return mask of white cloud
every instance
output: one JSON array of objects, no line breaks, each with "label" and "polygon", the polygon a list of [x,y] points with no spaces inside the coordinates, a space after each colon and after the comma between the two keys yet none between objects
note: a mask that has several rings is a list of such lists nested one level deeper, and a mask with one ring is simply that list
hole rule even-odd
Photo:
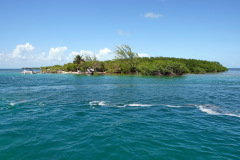
[{"label": "white cloud", "polygon": [[138,56],[141,57],[149,57],[149,55],[145,53],[139,53]]},{"label": "white cloud", "polygon": [[47,59],[46,54],[47,53],[43,52],[37,56],[37,59],[46,61]]},{"label": "white cloud", "polygon": [[62,61],[64,54],[64,53],[67,49],[67,47],[58,47],[56,48],[50,48],[49,55],[47,56],[47,60],[54,61]]},{"label": "white cloud", "polygon": [[101,50],[99,50],[99,55],[106,55],[112,52],[110,49],[106,48],[105,48]]},{"label": "white cloud", "polygon": [[74,51],[67,55],[66,56],[67,47],[62,47],[50,48],[48,52],[46,52],[34,53],[34,49],[35,47],[28,43],[27,43],[23,45],[17,45],[15,49],[10,53],[5,53],[1,52],[0,55],[0,61],[3,63],[0,63],[0,68],[11,68],[32,67],[36,67],[54,65],[58,64],[61,65],[65,63],[73,62],[74,59],[76,55],[89,56],[93,57],[94,55],[96,56],[98,60],[102,61],[109,60],[114,58],[114,54],[113,53],[109,48],[105,48],[101,49],[96,52],[84,50],[80,50],[79,52]]},{"label": "white cloud", "polygon": [[114,57],[111,50],[107,48],[105,48],[100,50],[99,50],[98,54],[96,54],[97,59],[101,61],[109,60],[114,58]]},{"label": "white cloud", "polygon": [[123,36],[129,37],[130,35],[130,33],[128,32],[126,32],[122,30],[118,30],[117,33],[118,35]]},{"label": "white cloud", "polygon": [[80,52],[78,52],[74,51],[69,54],[65,59],[67,62],[72,62],[76,56],[77,55],[86,56],[87,55],[92,57],[94,55],[93,51],[90,51],[80,50]]},{"label": "white cloud", "polygon": [[84,55],[93,56],[94,54],[94,52],[92,51],[88,51],[82,50],[78,53],[80,53],[80,55]]},{"label": "white cloud", "polygon": [[156,19],[159,18],[163,16],[162,14],[157,14],[150,12],[147,13],[143,16],[146,18]]},{"label": "white cloud", "polygon": [[31,63],[33,64],[34,58],[36,58],[33,53],[34,49],[34,47],[29,43],[25,43],[27,44],[21,44],[16,46],[14,50],[10,53],[1,53],[0,55],[0,59],[2,63],[0,63],[0,69],[1,67],[6,68],[18,68],[22,67],[28,63],[28,64]]},{"label": "white cloud", "polygon": [[81,55],[80,52],[76,52],[74,51],[72,52],[64,59],[68,62],[72,62],[76,56],[77,55]]},{"label": "white cloud", "polygon": [[80,52],[78,52],[74,51],[69,54],[65,59],[67,62],[72,62],[76,56],[77,55],[81,55],[85,57],[85,56],[89,56],[91,57],[96,56],[97,59],[101,61],[112,59],[114,57],[111,50],[107,48],[103,48],[105,49],[100,49],[96,55],[93,51],[80,50]]},{"label": "white cloud", "polygon": [[34,49],[34,48],[31,44],[27,43],[24,45],[17,45],[15,49],[13,50],[12,54],[9,55],[9,57],[14,58],[26,59],[31,58],[33,57],[31,53]]}]

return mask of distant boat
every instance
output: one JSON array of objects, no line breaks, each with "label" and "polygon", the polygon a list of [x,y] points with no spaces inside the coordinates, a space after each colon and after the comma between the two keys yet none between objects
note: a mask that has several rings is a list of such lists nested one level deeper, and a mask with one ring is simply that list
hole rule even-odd
[{"label": "distant boat", "polygon": [[[22,73],[25,74],[36,74],[38,72],[34,71],[33,72],[33,68],[22,68],[24,69]],[[30,70],[27,70],[28,69]]]},{"label": "distant boat", "polygon": [[25,70],[21,73],[26,74],[35,74],[37,73],[33,71],[29,71]]}]

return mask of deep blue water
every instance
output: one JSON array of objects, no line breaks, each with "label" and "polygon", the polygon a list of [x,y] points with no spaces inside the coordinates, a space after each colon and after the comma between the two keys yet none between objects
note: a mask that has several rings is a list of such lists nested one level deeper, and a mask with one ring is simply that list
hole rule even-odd
[{"label": "deep blue water", "polygon": [[84,159],[163,159],[215,159],[240,159],[240,69],[231,69],[227,72],[215,74],[189,75],[174,77],[143,76],[131,75],[110,75],[94,76],[80,75],[46,74],[25,75],[21,74],[21,70],[0,70],[0,160],[10,159],[15,160],[30,160],[34,159],[39,160],[47,159],[60,160],[69,159],[73,160]]}]

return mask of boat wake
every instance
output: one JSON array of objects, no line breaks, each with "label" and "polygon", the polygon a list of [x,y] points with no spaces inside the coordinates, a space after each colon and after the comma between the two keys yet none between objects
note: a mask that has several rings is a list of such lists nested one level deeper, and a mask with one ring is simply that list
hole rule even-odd
[{"label": "boat wake", "polygon": [[140,104],[132,103],[134,104],[129,104],[126,106],[133,106],[146,107],[151,107],[153,105],[145,104]]},{"label": "boat wake", "polygon": [[105,106],[105,105],[121,108],[123,108],[128,106],[133,107],[150,107],[153,105],[147,104],[139,104],[135,103],[129,104],[120,105],[112,104],[108,102],[104,101],[93,101],[89,102],[89,105],[92,106]]},{"label": "boat wake", "polygon": [[22,100],[14,101],[13,103],[13,101],[8,104],[13,107],[13,106],[24,103],[29,102],[27,100],[21,99]]},{"label": "boat wake", "polygon": [[165,106],[173,108],[180,108],[185,106],[173,105],[165,105]]},{"label": "boat wake", "polygon": [[108,102],[104,101],[92,101],[88,103],[90,104],[88,105],[93,106],[108,106],[120,108],[131,107],[143,107],[160,106],[174,108],[178,108],[187,107],[196,108],[200,110],[202,112],[206,113],[210,115],[216,115],[221,116],[221,115],[226,116],[230,116],[239,117],[240,119],[240,112],[236,111],[227,111],[222,107],[217,106],[209,104],[199,104],[201,105],[195,104],[179,105],[161,104],[142,104],[138,103],[122,104],[112,104]]},{"label": "boat wake", "polygon": [[97,105],[102,106],[106,105],[106,102],[104,101],[93,101],[89,102],[89,105],[92,106],[96,106]]},{"label": "boat wake", "polygon": [[8,105],[13,106],[17,103],[12,102]]},{"label": "boat wake", "polygon": [[25,103],[27,101],[23,100],[18,100],[20,101],[13,101],[8,104],[4,105],[6,106],[0,107],[0,110],[7,110],[13,108],[15,108],[13,107],[19,104]]},{"label": "boat wake", "polygon": [[221,109],[221,107],[216,106],[208,104],[204,104],[206,105],[200,105],[196,107],[201,111],[206,113],[210,115],[224,115],[229,116],[240,117],[240,114],[236,112],[232,113],[234,112],[228,112]]},{"label": "boat wake", "polygon": [[116,106],[119,108],[124,108],[128,106],[133,107],[150,107],[153,105],[145,104],[139,104],[133,103],[133,104],[119,105]]}]

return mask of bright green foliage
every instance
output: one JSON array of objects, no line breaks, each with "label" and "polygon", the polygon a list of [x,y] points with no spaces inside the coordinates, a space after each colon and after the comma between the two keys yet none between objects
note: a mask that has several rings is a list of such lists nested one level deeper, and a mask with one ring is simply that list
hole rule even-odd
[{"label": "bright green foliage", "polygon": [[67,63],[69,64],[64,64],[63,67],[64,70],[68,72],[70,71],[75,72],[77,71],[77,65],[73,63]]},{"label": "bright green foliage", "polygon": [[68,71],[76,72],[77,70],[77,65],[73,63],[69,63],[67,64],[62,65],[64,66],[58,65],[45,67],[41,67],[41,70],[45,72],[52,73],[57,73],[63,71],[70,72]]},{"label": "bright green foliage", "polygon": [[146,75],[157,75],[159,73],[159,69],[161,69],[155,64],[157,63],[146,62],[142,62],[144,63],[140,63],[137,68],[137,69],[141,74]]},{"label": "bright green foliage", "polygon": [[194,67],[193,69],[193,73],[196,74],[203,74],[207,72],[203,69],[204,68],[199,67]]},{"label": "bright green foliage", "polygon": [[132,52],[131,48],[127,45],[118,46],[115,52],[116,54],[116,60],[110,60],[101,62],[97,60],[96,56],[90,57],[92,56],[86,56],[83,60],[82,56],[76,56],[73,63],[64,64],[63,66],[57,65],[49,67],[41,67],[42,71],[53,73],[57,73],[63,70],[68,71],[77,71],[77,67],[83,71],[85,71],[88,69],[93,69],[98,72],[117,73],[136,73],[146,75],[169,75],[167,76],[182,75],[188,73],[201,74],[211,72],[222,72],[227,70],[227,68],[223,66],[218,62],[212,62],[203,60],[189,59],[178,58],[162,57],[149,57],[151,58],[146,57],[140,58],[136,53]]},{"label": "bright green foliage", "polygon": [[77,56],[75,57],[73,63],[76,64],[78,69],[81,70],[81,63],[84,62],[83,56],[79,55],[75,55]]},{"label": "bright green foliage", "polygon": [[94,69],[95,71],[99,71],[101,69],[101,65],[102,66],[100,61],[98,61],[95,55],[92,57],[88,55],[85,57],[85,62],[83,64],[83,69],[85,70],[90,69]]},{"label": "bright green foliage", "polygon": [[136,72],[136,70],[138,62],[138,55],[136,53],[132,52],[131,48],[127,45],[120,45],[122,46],[117,46],[117,48],[115,52],[116,54],[116,59],[118,60],[121,72],[123,73],[127,73],[132,72],[132,73]]},{"label": "bright green foliage", "polygon": [[137,68],[140,73],[146,75],[181,75],[187,73],[189,73],[189,69],[187,68],[185,64],[177,62],[174,62],[170,60],[165,61],[161,60],[156,60],[143,58],[145,62],[140,62],[140,63]]},{"label": "bright green foliage", "polygon": [[120,64],[120,62],[116,60],[114,61],[109,61],[111,60],[103,62],[101,63],[104,65],[101,65],[105,67],[103,67],[103,71],[110,73],[121,73]]}]

